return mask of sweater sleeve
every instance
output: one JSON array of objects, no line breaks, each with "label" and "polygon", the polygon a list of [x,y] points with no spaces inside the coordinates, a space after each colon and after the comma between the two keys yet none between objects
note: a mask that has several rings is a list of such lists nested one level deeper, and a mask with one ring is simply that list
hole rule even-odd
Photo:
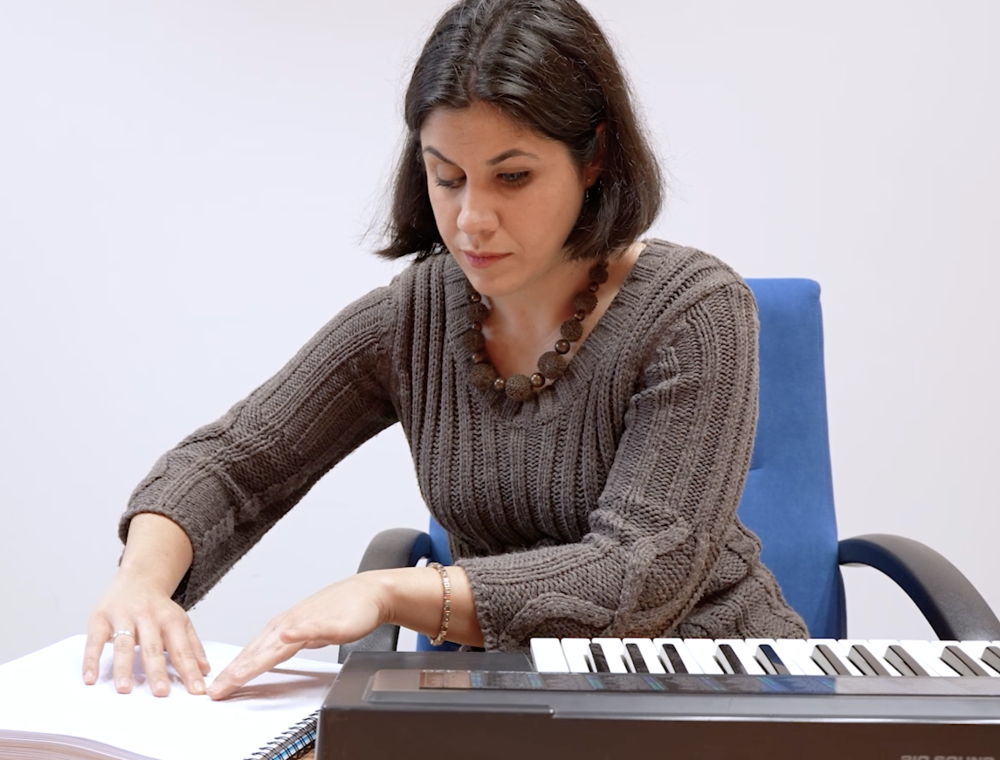
[{"label": "sweater sleeve", "polygon": [[[707,592],[719,593],[712,575],[736,520],[735,514],[749,466],[757,413],[757,322],[754,298],[742,281],[715,288],[653,334],[645,350],[635,389],[628,403],[625,425],[608,478],[589,520],[589,531],[579,543],[544,547],[508,554],[459,560],[470,579],[487,649],[523,649],[532,636],[658,636],[675,628]],[[749,556],[744,567],[757,563],[756,556]]]},{"label": "sweater sleeve", "polygon": [[353,303],[327,324],[283,369],[214,422],[199,429],[161,457],[133,493],[118,529],[124,542],[132,516],[146,511],[166,516],[182,527],[194,545],[193,565],[173,597],[187,609],[194,605],[330,468],[365,441],[398,420],[390,396],[383,332],[392,298],[391,288],[381,288]]}]

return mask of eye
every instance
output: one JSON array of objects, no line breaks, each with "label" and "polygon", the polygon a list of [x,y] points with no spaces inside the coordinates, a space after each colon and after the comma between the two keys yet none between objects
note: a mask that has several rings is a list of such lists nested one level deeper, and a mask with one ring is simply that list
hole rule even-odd
[{"label": "eye", "polygon": [[505,183],[512,186],[518,186],[523,184],[528,180],[529,172],[525,171],[518,172],[502,173],[497,176]]},{"label": "eye", "polygon": [[464,179],[464,177],[460,177],[452,179],[444,178],[439,176],[435,178],[435,180],[437,186],[448,189],[452,189],[458,187]]}]

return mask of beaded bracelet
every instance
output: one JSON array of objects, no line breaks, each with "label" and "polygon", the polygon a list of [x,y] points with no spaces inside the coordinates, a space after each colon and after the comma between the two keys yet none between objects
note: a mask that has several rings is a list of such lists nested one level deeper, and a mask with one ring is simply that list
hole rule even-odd
[{"label": "beaded bracelet", "polygon": [[438,635],[429,641],[432,646],[440,646],[445,640],[449,628],[451,611],[451,583],[446,568],[439,563],[435,562],[430,562],[427,566],[436,570],[440,574],[443,586],[443,604],[441,628]]}]

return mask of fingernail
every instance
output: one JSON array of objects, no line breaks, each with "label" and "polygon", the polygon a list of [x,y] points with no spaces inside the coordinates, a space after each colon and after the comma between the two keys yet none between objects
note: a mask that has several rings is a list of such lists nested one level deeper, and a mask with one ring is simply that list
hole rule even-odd
[{"label": "fingernail", "polygon": [[117,680],[117,686],[119,690],[123,690],[128,688],[130,686],[129,679],[122,677]]},{"label": "fingernail", "polygon": [[155,691],[160,694],[166,694],[169,690],[169,686],[167,682],[163,680],[158,680],[155,684]]},{"label": "fingernail", "polygon": [[202,694],[205,693],[205,683],[199,680],[193,681],[192,688],[194,693]]},{"label": "fingernail", "polygon": [[94,681],[94,672],[89,670],[84,673],[84,678],[85,682],[90,683]]}]

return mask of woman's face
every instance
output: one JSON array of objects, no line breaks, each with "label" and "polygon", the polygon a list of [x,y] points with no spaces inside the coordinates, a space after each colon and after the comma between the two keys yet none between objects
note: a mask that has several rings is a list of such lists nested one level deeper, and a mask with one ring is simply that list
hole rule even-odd
[{"label": "woman's face", "polygon": [[478,292],[491,297],[536,293],[542,296],[551,285],[564,283],[567,258],[563,247],[580,214],[585,189],[596,180],[600,168],[593,166],[578,167],[565,145],[515,124],[491,104],[477,103],[463,110],[436,109],[426,118],[420,136],[430,198],[439,233],[447,247]]}]

